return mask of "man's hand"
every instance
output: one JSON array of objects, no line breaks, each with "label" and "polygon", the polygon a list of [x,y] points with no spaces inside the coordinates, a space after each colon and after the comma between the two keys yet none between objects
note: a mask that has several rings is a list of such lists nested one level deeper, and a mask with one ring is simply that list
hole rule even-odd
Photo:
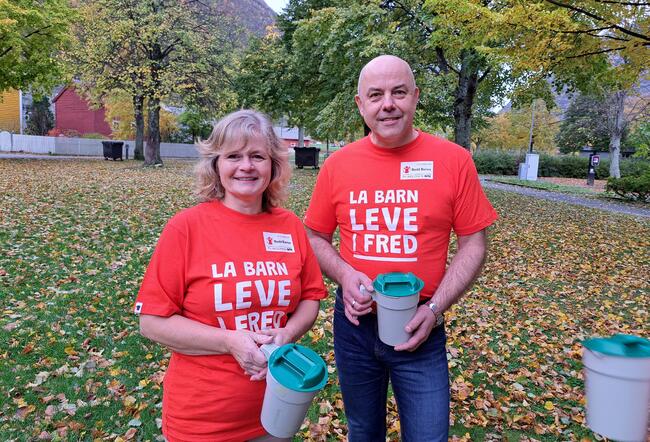
[{"label": "man's hand", "polygon": [[417,310],[414,316],[405,327],[405,331],[413,334],[407,342],[394,347],[394,350],[399,351],[415,351],[429,336],[436,323],[436,314],[426,305],[421,305]]},{"label": "man's hand", "polygon": [[[370,313],[372,310],[371,306],[373,301],[371,296],[368,292],[374,291],[372,280],[362,273],[357,271],[352,270],[345,275],[341,282],[343,300],[346,316],[350,322],[357,326],[359,325],[358,317]],[[360,290],[363,285],[364,291]]]},{"label": "man's hand", "polygon": [[359,326],[358,316],[364,315],[371,312],[372,299],[370,294],[360,292],[360,286],[364,286],[365,290],[369,292],[373,292],[372,280],[362,273],[355,270],[341,258],[338,252],[332,245],[332,234],[319,232],[306,227],[306,229],[309,240],[323,272],[335,281],[341,286],[345,313],[347,319],[355,325]]}]

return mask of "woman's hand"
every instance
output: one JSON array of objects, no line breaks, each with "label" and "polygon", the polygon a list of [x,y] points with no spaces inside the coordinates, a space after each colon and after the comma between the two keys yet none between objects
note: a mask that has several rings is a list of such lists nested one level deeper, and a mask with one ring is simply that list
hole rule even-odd
[{"label": "woman's hand", "polygon": [[[271,342],[278,346],[281,346],[288,343],[294,342],[297,338],[292,330],[286,327],[285,328],[271,329],[260,330],[259,333],[266,336],[271,338]],[[263,371],[261,371],[256,375],[251,377],[251,380],[260,380],[266,378],[267,368],[266,366]]]},{"label": "woman's hand", "polygon": [[271,329],[260,330],[259,333],[273,338],[272,341],[275,345],[281,346],[288,343],[294,342],[298,339],[294,331],[288,327],[283,328]]},{"label": "woman's hand", "polygon": [[233,356],[245,373],[251,376],[251,380],[261,380],[265,378],[266,372],[267,361],[264,355],[259,349],[259,345],[271,343],[274,337],[244,330],[237,330],[230,333],[228,337],[228,347],[229,353]]}]

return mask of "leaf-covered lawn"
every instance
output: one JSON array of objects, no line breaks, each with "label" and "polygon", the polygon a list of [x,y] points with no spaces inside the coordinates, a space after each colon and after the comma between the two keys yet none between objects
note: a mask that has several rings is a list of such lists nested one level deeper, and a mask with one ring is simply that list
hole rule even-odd
[{"label": "leaf-covered lawn", "polygon": [[[2,304],[0,351],[0,440],[156,440],[159,436],[162,378],[169,355],[164,349],[139,337],[136,318],[131,312],[132,303],[153,247],[166,220],[175,212],[191,204],[191,163],[169,161],[163,169],[141,169],[136,163],[77,160],[0,160],[0,297]],[[487,193],[501,216],[491,231],[490,260],[473,290],[446,316],[452,384],[452,432],[454,440],[595,440],[584,424],[584,404],[580,341],[589,336],[630,333],[648,337],[650,318],[650,221],[493,191]],[[347,431],[333,362],[331,300],[324,304],[317,324],[304,341],[331,362],[331,380],[310,411],[297,440],[343,440]],[[305,211],[317,170],[294,170],[289,206],[301,216]],[[393,401],[389,409],[390,440],[397,440],[399,428]]]}]

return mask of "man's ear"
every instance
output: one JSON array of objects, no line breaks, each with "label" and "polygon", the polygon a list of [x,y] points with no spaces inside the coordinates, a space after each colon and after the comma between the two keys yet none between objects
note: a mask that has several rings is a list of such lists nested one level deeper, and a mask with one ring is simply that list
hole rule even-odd
[{"label": "man's ear", "polygon": [[361,98],[359,95],[355,95],[354,99],[358,109],[362,117],[364,116],[363,113],[362,107]]}]

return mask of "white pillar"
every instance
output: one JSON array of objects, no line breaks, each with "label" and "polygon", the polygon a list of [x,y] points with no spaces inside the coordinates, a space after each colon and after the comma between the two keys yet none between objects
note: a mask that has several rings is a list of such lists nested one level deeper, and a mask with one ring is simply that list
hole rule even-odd
[{"label": "white pillar", "polygon": [[530,153],[526,155],[526,163],[527,167],[526,174],[526,180],[535,181],[537,180],[539,161],[539,154]]}]

